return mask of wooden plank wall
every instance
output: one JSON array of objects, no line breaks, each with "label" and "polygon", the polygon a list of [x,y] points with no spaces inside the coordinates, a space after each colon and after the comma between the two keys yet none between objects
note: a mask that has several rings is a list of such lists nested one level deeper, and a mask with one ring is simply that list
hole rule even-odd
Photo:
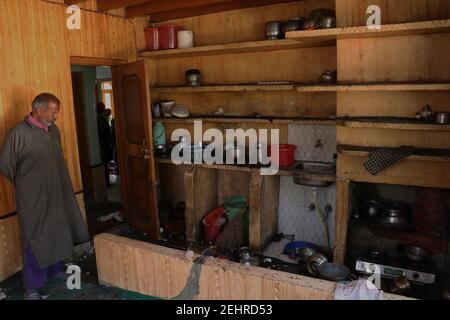
[{"label": "wooden plank wall", "polygon": [[338,27],[362,26],[366,25],[367,17],[366,10],[371,5],[378,5],[382,12],[382,24],[390,24],[420,21],[447,19],[450,17],[450,2],[447,0],[336,0],[336,10]]},{"label": "wooden plank wall", "polygon": [[[202,267],[198,280],[198,292],[195,292],[196,282],[187,283],[194,263],[185,256],[185,252],[173,249],[124,238],[109,234],[103,234],[95,237],[95,242],[99,282],[131,291],[164,299],[232,300],[333,300],[336,283],[257,267],[245,267],[233,262],[207,257]],[[385,294],[385,300],[410,299],[400,296]]]},{"label": "wooden plank wall", "polygon": [[[146,64],[151,86],[180,85],[185,84],[185,71],[194,68],[200,69],[202,73],[203,83],[214,84],[228,84],[255,83],[261,81],[277,81],[316,82],[325,69],[336,70],[336,46],[316,48],[219,55],[170,59],[147,59]],[[249,92],[177,93],[158,93],[151,90],[151,100],[175,100],[180,104],[186,105],[192,114],[207,114],[216,112],[220,106],[226,113],[253,117],[253,113],[275,117],[300,116],[323,117],[336,115],[336,93],[307,94],[287,91],[273,92]],[[249,41],[265,40],[264,27],[266,22],[274,20],[286,20],[293,17],[305,17],[314,9],[321,7],[335,9],[335,0],[319,0],[317,1],[302,1],[220,13],[170,21],[163,24],[174,24],[193,31],[195,46],[213,45]],[[281,143],[287,143],[288,133],[288,125],[260,125],[240,123],[229,125],[203,123],[204,127],[229,128],[280,128]],[[192,130],[192,125],[173,123],[165,125],[168,138],[175,128],[183,127]]]},{"label": "wooden plank wall", "polygon": [[[47,91],[56,94],[62,102],[62,107],[57,124],[61,130],[64,154],[76,193],[82,191],[82,185],[79,165],[72,92],[71,86],[70,57],[75,56],[117,59],[125,61],[136,59],[136,48],[132,22],[125,19],[83,10],[81,31],[69,31],[66,27],[66,7],[37,0],[1,0],[0,5],[0,67],[3,75],[0,79],[0,143],[2,143],[7,130],[23,119],[30,110],[32,99],[40,92]],[[8,234],[0,247],[0,281],[20,268],[20,259],[12,258],[3,259],[8,255],[17,256],[20,251],[20,243],[18,225],[15,217],[1,222]],[[14,193],[11,184],[0,176],[0,217],[15,211]],[[139,42],[137,47],[142,46],[143,37],[141,29],[147,19],[141,18],[133,21],[137,26]],[[89,1],[81,6],[87,9],[96,10],[96,1]],[[0,239],[4,233],[0,231]],[[63,4],[63,0],[57,0]]]},{"label": "wooden plank wall", "polygon": [[[357,82],[446,81],[450,80],[450,69],[446,67],[450,61],[450,33],[445,34],[423,35],[384,38],[346,39],[337,41],[337,60],[338,80],[342,82]],[[337,92],[337,114],[353,116],[401,116],[412,117],[428,103],[434,111],[450,111],[449,101],[450,93],[445,91],[378,92]],[[349,195],[349,180],[378,183],[414,185],[437,187],[448,187],[445,174],[450,168],[449,162],[418,161],[406,160],[375,177],[370,175],[362,165],[368,158],[339,154],[337,163],[338,187],[339,195]],[[336,0],[336,6],[338,25],[342,27],[360,26],[366,24],[368,6],[372,4],[380,5],[383,24],[398,23],[450,18],[450,1],[443,0]],[[450,148],[450,136],[448,132],[356,128],[337,127],[337,144],[373,147],[396,147],[407,145],[423,148]],[[346,233],[349,213],[350,196],[346,199],[338,200],[337,242],[336,257],[338,261],[343,261],[345,253]]]}]

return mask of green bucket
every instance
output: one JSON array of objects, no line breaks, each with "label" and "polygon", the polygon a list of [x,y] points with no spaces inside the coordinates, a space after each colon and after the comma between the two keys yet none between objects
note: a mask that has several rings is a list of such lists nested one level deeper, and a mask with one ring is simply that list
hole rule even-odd
[{"label": "green bucket", "polygon": [[[247,202],[247,196],[239,195],[228,198],[224,200],[224,208],[227,215],[229,221],[233,220]],[[249,241],[249,212],[248,207],[243,216],[243,224],[242,228],[243,230],[242,235],[244,244],[247,244]]]}]

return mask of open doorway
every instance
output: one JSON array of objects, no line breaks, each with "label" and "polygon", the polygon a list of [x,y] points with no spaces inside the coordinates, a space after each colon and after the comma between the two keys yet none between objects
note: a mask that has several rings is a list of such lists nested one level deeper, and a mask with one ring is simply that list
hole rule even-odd
[{"label": "open doorway", "polygon": [[123,222],[122,209],[122,190],[118,157],[115,124],[114,101],[113,97],[114,91],[110,66],[89,66],[71,65],[74,103],[80,164],[82,178],[87,222],[90,235],[94,236]]}]

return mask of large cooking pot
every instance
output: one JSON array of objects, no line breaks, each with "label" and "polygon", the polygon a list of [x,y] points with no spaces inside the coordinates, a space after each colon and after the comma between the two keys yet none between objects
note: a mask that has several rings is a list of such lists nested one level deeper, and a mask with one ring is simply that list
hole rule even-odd
[{"label": "large cooking pot", "polygon": [[407,220],[406,209],[404,205],[399,203],[393,203],[388,206],[385,209],[380,220],[381,224],[386,227],[391,228],[404,228],[407,224]]}]

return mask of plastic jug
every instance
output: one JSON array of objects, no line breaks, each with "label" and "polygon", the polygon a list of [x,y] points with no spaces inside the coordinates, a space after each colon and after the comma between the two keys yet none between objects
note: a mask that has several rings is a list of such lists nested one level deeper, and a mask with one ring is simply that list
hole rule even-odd
[{"label": "plastic jug", "polygon": [[164,125],[160,122],[156,122],[153,127],[153,136],[154,144],[155,146],[164,145],[166,144],[166,140],[165,129]]}]

